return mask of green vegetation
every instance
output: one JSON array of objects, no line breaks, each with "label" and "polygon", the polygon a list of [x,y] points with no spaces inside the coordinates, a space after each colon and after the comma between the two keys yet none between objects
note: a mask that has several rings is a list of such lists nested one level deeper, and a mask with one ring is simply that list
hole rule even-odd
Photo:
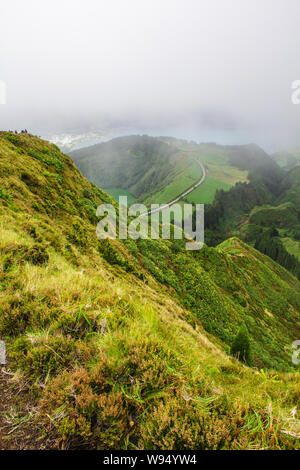
[{"label": "green vegetation", "polygon": [[127,201],[129,205],[134,203],[136,199],[135,198],[134,196],[127,191],[121,188],[111,188],[106,190],[107,194],[108,194],[117,202],[119,201],[119,197],[122,196],[127,196]]},{"label": "green vegetation", "polygon": [[214,199],[217,190],[229,190],[231,186],[229,183],[224,182],[217,180],[209,175],[208,175],[203,183],[185,198],[187,202],[191,203],[195,203],[210,204]]},{"label": "green vegetation", "polygon": [[170,202],[199,180],[202,175],[202,170],[197,161],[201,161],[207,169],[209,177],[207,181],[190,195],[188,200],[197,203],[211,203],[217,189],[228,189],[238,181],[247,182],[248,169],[240,169],[230,163],[230,157],[233,152],[226,147],[212,144],[198,144],[170,138],[155,138],[147,136],[130,136],[113,139],[109,142],[72,152],[70,155],[86,177],[98,185],[106,189],[109,194],[115,196],[115,188],[121,188],[127,191],[137,199],[145,204]]},{"label": "green vegetation", "polygon": [[[154,202],[161,204],[172,201],[179,195],[189,188],[196,182],[200,180],[202,175],[202,171],[200,166],[195,160],[191,159],[187,161],[183,160],[182,162],[179,161],[176,166],[176,173],[171,177],[173,178],[170,183],[163,187],[161,191],[157,191],[145,200],[144,203],[149,205]],[[178,154],[176,158],[181,159],[181,154]]]},{"label": "green vegetation", "polygon": [[300,261],[300,242],[287,237],[286,238],[282,238],[281,240],[285,248],[288,253],[296,258]]},{"label": "green vegetation", "polygon": [[[0,337],[6,341],[16,401],[21,390],[30,405],[31,414],[22,418],[30,428],[46,435],[48,446],[64,448],[112,449],[299,449],[299,439],[294,437],[299,430],[299,417],[291,418],[291,412],[300,400],[299,373],[291,362],[291,342],[300,336],[300,284],[295,277],[270,259],[236,238],[226,240],[215,248],[207,247],[197,252],[186,251],[182,240],[107,240],[101,243],[97,238],[95,209],[102,202],[116,203],[107,194],[83,177],[70,159],[50,144],[30,135],[0,134],[0,187],[4,196],[0,198]],[[241,324],[246,324],[251,342],[253,367],[249,367],[229,354]]]},{"label": "green vegetation", "polygon": [[256,249],[269,256],[287,269],[300,279],[300,263],[296,257],[288,252],[285,245],[282,243],[281,238],[279,238],[277,230],[273,228],[273,229],[262,230],[256,237],[255,246]]},{"label": "green vegetation", "polygon": [[251,365],[252,361],[251,352],[251,347],[249,335],[248,331],[245,325],[243,325],[238,332],[233,342],[231,349],[231,354],[239,359],[249,365]]},{"label": "green vegetation", "polygon": [[277,164],[282,168],[288,171],[300,165],[300,151],[298,150],[287,150],[289,151],[282,150],[284,151],[279,151],[273,154],[272,157]]},{"label": "green vegetation", "polygon": [[299,246],[300,236],[300,167],[296,167],[286,174],[273,169],[270,165],[268,178],[265,171],[250,173],[251,183],[237,184],[227,192],[217,191],[213,204],[206,209],[206,242],[214,246],[230,236],[235,235],[250,243],[263,253],[269,256],[295,275],[300,279],[300,250]]},{"label": "green vegetation", "polygon": [[112,141],[72,152],[71,155],[73,159],[87,178],[100,186],[107,189],[114,188],[121,188],[126,190],[136,198],[145,197],[158,188],[163,188],[173,177],[169,174],[174,171],[176,158],[174,159],[176,149],[157,139],[146,136],[130,136],[113,139]]}]

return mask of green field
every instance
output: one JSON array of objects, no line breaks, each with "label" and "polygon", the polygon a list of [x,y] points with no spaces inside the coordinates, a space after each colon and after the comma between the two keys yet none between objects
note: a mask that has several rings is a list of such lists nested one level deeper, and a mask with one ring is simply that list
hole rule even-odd
[{"label": "green field", "polygon": [[191,150],[182,146],[179,148],[181,159],[180,165],[187,165],[180,171],[178,171],[173,181],[162,190],[154,194],[144,202],[149,205],[150,202],[161,203],[170,202],[200,179],[202,175],[202,170],[195,160],[197,160],[205,165],[207,174],[206,179],[202,184],[185,198],[186,201],[197,203],[209,204],[213,201],[216,191],[221,189],[228,190],[238,181],[243,182],[248,181],[247,177],[248,173],[228,164],[228,155],[220,153],[211,153],[197,150]]},{"label": "green field", "polygon": [[153,203],[161,204],[170,202],[198,181],[202,175],[202,169],[196,160],[205,165],[208,180],[187,199],[197,203],[212,203],[217,189],[230,189],[235,183],[248,181],[248,171],[243,170],[231,164],[232,151],[226,147],[213,144],[198,144],[171,138],[154,138],[147,136],[128,136],[122,138],[118,138],[106,143],[75,151],[71,155],[78,167],[88,179],[103,187],[114,199],[118,199],[119,195],[128,195],[130,203],[135,200],[149,206]]},{"label": "green field", "polygon": [[128,200],[128,204],[133,204],[136,200],[136,198],[131,194],[127,191],[121,188],[112,188],[110,189],[106,189],[106,191],[117,203],[118,201],[120,196],[127,196]]},{"label": "green field", "polygon": [[283,241],[284,246],[288,252],[290,254],[294,256],[300,260],[300,242],[288,237],[284,237],[286,238],[282,238],[282,243]]},{"label": "green field", "polygon": [[280,167],[284,168],[287,170],[289,170],[295,167],[300,165],[300,153],[299,149],[287,149],[289,150],[284,150],[277,152],[272,155],[272,157]]},{"label": "green field", "polygon": [[202,170],[199,164],[190,158],[189,158],[183,163],[185,164],[181,163],[181,168],[177,167],[178,170],[176,175],[174,176],[174,180],[160,191],[156,193],[150,198],[145,201],[146,204],[152,203],[156,203],[160,204],[170,202],[190,187],[196,182],[201,179],[202,174]]},{"label": "green field", "polygon": [[208,204],[212,203],[216,192],[219,189],[227,190],[230,189],[231,185],[225,182],[220,181],[208,175],[203,183],[185,198],[189,203]]},{"label": "green field", "polygon": [[248,172],[244,171],[232,166],[228,162],[228,157],[225,153],[213,152],[209,149],[202,149],[200,145],[200,151],[194,151],[193,154],[194,158],[198,160],[205,165],[207,175],[205,181],[197,188],[185,198],[189,202],[208,204],[212,203],[214,199],[217,190],[223,189],[224,190],[229,190],[235,183],[248,181]]}]

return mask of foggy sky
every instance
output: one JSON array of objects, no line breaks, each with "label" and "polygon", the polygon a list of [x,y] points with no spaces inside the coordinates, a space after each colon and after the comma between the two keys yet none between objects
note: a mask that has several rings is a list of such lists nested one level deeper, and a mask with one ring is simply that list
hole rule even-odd
[{"label": "foggy sky", "polygon": [[25,0],[0,1],[0,79],[7,84],[7,105],[0,105],[0,129],[26,127],[62,130],[68,126],[92,125],[100,120],[101,116],[115,120],[133,120],[142,128],[154,124],[162,129],[174,125],[184,129],[190,126],[199,131],[203,128],[211,129],[216,142],[224,129],[244,133],[253,141],[273,147],[300,145],[300,106],[291,104],[291,83],[300,77],[299,55],[300,43],[300,0]]}]

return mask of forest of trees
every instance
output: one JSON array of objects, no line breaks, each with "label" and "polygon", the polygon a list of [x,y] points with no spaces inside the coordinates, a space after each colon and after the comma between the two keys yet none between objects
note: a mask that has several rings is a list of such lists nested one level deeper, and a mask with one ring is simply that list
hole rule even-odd
[{"label": "forest of trees", "polygon": [[[211,246],[216,246],[230,236],[236,235],[254,246],[257,250],[273,259],[300,279],[300,260],[286,250],[275,225],[257,224],[252,224],[243,231],[244,224],[249,223],[249,214],[255,206],[262,206],[270,204],[276,204],[278,195],[278,191],[272,192],[270,184],[267,187],[262,178],[253,179],[250,183],[238,183],[228,191],[221,190],[217,192],[213,204],[205,208],[205,243]],[[291,235],[294,240],[297,240],[300,227],[300,223],[290,228]],[[274,176],[273,182],[277,181],[277,175]]]},{"label": "forest of trees", "polygon": [[262,253],[267,255],[282,266],[288,270],[293,274],[300,279],[300,262],[295,256],[288,253],[283,244],[276,229],[272,228],[262,232],[260,236],[256,241],[254,247]]}]

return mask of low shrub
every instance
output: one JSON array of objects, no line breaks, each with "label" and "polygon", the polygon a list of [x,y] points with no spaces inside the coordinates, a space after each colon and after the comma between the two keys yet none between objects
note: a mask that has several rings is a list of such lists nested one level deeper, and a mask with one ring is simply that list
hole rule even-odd
[{"label": "low shrub", "polygon": [[84,362],[90,358],[90,350],[87,345],[66,335],[51,336],[34,334],[16,339],[11,348],[10,354],[10,358],[13,364],[28,374],[31,379],[42,379],[49,375],[55,375],[77,361]]},{"label": "low shrub", "polygon": [[49,256],[46,245],[42,243],[36,243],[31,246],[23,245],[18,245],[7,247],[5,251],[4,268],[6,270],[10,269],[14,265],[19,264],[24,262],[28,262],[34,265],[38,265],[42,266],[47,264],[49,260]]}]

